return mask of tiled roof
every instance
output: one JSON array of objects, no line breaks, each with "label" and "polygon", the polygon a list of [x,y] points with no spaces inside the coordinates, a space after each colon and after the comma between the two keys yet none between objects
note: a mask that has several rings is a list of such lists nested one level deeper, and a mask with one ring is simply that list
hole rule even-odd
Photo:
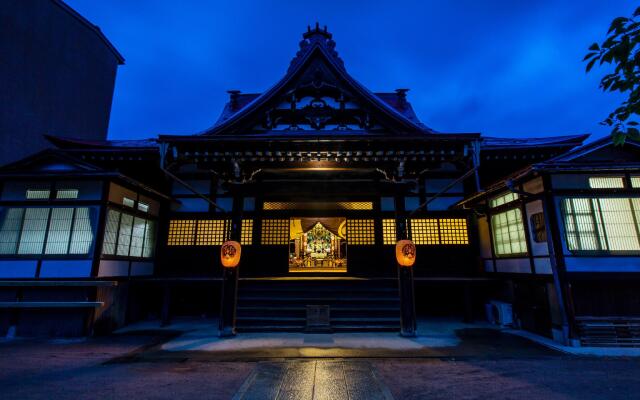
[{"label": "tiled roof", "polygon": [[50,135],[44,135],[48,140],[59,148],[72,148],[76,147],[101,149],[102,148],[135,149],[155,149],[159,147],[156,139],[152,138],[146,139],[118,140],[91,140],[62,137]]},{"label": "tiled roof", "polygon": [[533,137],[511,138],[491,137],[483,136],[483,138],[481,146],[482,150],[494,150],[520,148],[541,147],[564,147],[569,146],[573,147],[581,145],[589,136],[588,134],[582,134],[580,135],[548,136],[549,137]]}]

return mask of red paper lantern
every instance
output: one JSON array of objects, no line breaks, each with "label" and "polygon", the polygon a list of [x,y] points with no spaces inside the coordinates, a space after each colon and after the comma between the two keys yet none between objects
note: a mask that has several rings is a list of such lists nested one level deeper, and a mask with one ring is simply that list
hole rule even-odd
[{"label": "red paper lantern", "polygon": [[226,241],[221,248],[221,252],[220,256],[223,267],[228,268],[233,268],[237,267],[240,261],[241,255],[241,246],[239,242],[233,241]]},{"label": "red paper lantern", "polygon": [[416,256],[416,247],[414,243],[410,240],[399,240],[396,245],[396,259],[399,265],[403,267],[410,267],[414,265]]}]

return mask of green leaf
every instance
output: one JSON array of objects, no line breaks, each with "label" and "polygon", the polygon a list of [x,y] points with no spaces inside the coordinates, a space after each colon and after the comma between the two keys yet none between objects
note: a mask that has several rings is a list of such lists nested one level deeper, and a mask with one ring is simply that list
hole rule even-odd
[{"label": "green leaf", "polygon": [[640,16],[640,7],[639,7],[634,11],[633,16],[634,17]]},{"label": "green leaf", "polygon": [[623,144],[624,144],[626,136],[625,138],[625,135],[623,133],[614,131],[613,133],[612,131],[612,140],[614,144],[614,145],[619,146]]},{"label": "green leaf", "polygon": [[592,68],[597,60],[597,58],[594,58],[590,60],[586,67],[586,72],[588,73]]},{"label": "green leaf", "polygon": [[623,25],[624,23],[628,21],[628,18],[624,17],[618,17],[613,20],[607,33],[611,33],[612,31],[620,29]]},{"label": "green leaf", "polygon": [[598,55],[600,53],[592,52],[594,53],[590,53],[586,55],[585,56],[582,61],[585,61],[594,56]]},{"label": "green leaf", "polygon": [[600,49],[600,47],[599,47],[598,43],[594,43],[587,49],[590,50],[595,51],[599,51]]},{"label": "green leaf", "polygon": [[640,131],[636,128],[628,128],[627,131],[627,135],[628,137],[633,139],[636,140],[640,137]]}]

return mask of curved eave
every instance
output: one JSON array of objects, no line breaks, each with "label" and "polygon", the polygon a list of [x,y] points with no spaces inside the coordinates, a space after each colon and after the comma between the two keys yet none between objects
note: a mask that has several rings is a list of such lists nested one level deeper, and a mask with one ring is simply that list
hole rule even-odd
[{"label": "curved eave", "polygon": [[168,143],[195,143],[199,142],[206,143],[251,142],[323,142],[364,142],[362,141],[393,143],[394,142],[400,142],[404,143],[412,141],[426,142],[453,141],[472,142],[480,139],[480,133],[435,133],[418,136],[402,136],[366,134],[336,135],[331,133],[323,134],[303,134],[296,135],[288,135],[276,136],[255,134],[249,135],[226,135],[204,136],[182,135],[159,135],[158,141]]}]

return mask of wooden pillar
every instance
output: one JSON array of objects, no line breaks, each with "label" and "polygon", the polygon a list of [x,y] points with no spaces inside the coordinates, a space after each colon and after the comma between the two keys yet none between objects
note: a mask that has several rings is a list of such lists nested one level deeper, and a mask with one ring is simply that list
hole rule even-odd
[{"label": "wooden pillar", "polygon": [[[416,318],[415,303],[414,281],[413,276],[413,267],[403,267],[397,264],[400,304],[400,335],[404,337],[415,337],[417,328]],[[409,223],[404,211],[404,200],[403,196],[396,196],[396,237],[397,241],[410,238],[408,223]]]},{"label": "wooden pillar", "polygon": [[[236,267],[232,268],[223,268],[220,314],[219,321],[219,337],[231,337],[236,335],[236,315],[238,284],[238,280],[240,264]],[[243,199],[237,192],[234,196],[231,218],[230,240],[241,242],[241,234]]]},{"label": "wooden pillar", "polygon": [[170,324],[171,320],[171,286],[169,283],[165,283],[163,290],[163,298],[161,314],[161,326],[166,326]]},{"label": "wooden pillar", "polygon": [[473,304],[473,292],[472,281],[467,280],[463,283],[464,299],[464,316],[463,321],[467,323],[471,323],[474,319]]}]

